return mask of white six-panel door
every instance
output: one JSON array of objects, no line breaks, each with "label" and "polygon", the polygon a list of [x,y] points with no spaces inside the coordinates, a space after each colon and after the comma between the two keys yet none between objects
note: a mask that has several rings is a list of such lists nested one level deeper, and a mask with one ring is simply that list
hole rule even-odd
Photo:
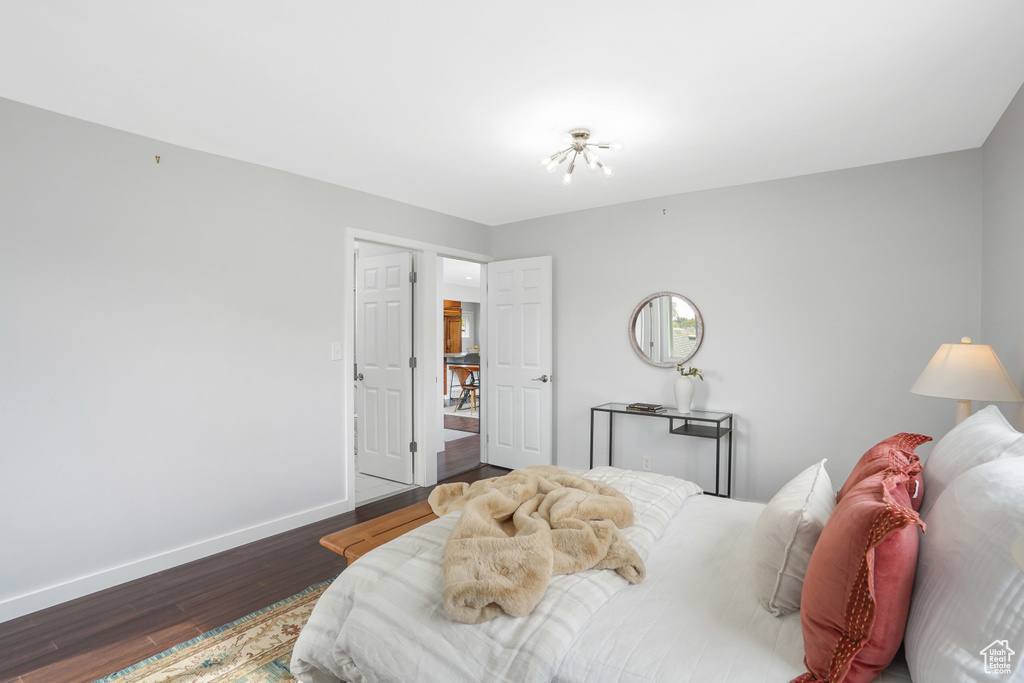
[{"label": "white six-panel door", "polygon": [[356,387],[358,466],[360,472],[407,484],[413,483],[413,459],[410,447],[412,439],[412,372],[408,364],[412,353],[411,286],[409,280],[411,257],[408,251],[380,256],[358,258],[356,269],[356,326],[355,345],[357,376]]},{"label": "white six-panel door", "polygon": [[550,256],[488,263],[487,321],[487,401],[483,407],[488,423],[488,463],[513,469],[537,464],[552,464],[552,261]]}]

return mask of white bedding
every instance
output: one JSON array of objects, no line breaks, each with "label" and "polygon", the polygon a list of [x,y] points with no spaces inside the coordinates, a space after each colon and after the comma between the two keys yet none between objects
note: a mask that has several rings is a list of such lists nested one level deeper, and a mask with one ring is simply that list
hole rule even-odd
[{"label": "white bedding", "polygon": [[[351,567],[325,592],[297,642],[291,672],[306,682],[363,681],[558,681],[562,683],[665,681],[785,682],[804,672],[800,612],[775,618],[760,606],[749,582],[747,556],[752,530],[763,505],[699,495],[696,485],[669,477],[600,467],[587,475],[614,485],[635,502],[637,523],[626,532],[647,564],[647,580],[632,587],[611,571],[593,571],[555,578],[536,611],[525,619],[502,617],[481,625],[460,625],[448,619],[440,607],[442,545],[456,519],[448,515],[366,555]],[[884,683],[910,680],[893,667],[877,680]],[[685,484],[657,505],[650,501],[672,483]]]},{"label": "white bedding", "polygon": [[555,681],[578,681],[766,681],[785,682],[803,673],[803,646],[799,612],[776,618],[760,605],[748,575],[748,553],[752,530],[763,505],[701,495],[689,503],[680,513],[648,559],[647,580],[611,600],[580,633],[561,665]]},{"label": "white bedding", "polygon": [[[613,571],[595,570],[555,577],[532,614],[525,618],[502,616],[484,624],[468,625],[454,622],[444,613],[440,603],[444,544],[459,514],[453,513],[411,532],[371,552],[343,572],[320,599],[294,648],[291,672],[303,681],[472,681],[550,681],[575,635],[606,601],[629,585]],[[605,467],[590,471],[583,476],[610,484],[630,498],[634,506],[634,524],[622,532],[641,558],[645,558],[686,500],[701,493],[697,485],[671,477]]]},{"label": "white bedding", "polygon": [[[802,634],[799,611],[777,618],[760,606],[749,576],[748,552],[754,525],[764,505],[700,495],[683,508],[647,560],[648,572],[646,581],[614,597],[581,631],[560,666],[555,681],[562,683],[590,681],[615,682],[666,681],[677,683],[712,681],[786,682],[804,672]],[[910,680],[896,665],[876,681],[882,683]]]}]

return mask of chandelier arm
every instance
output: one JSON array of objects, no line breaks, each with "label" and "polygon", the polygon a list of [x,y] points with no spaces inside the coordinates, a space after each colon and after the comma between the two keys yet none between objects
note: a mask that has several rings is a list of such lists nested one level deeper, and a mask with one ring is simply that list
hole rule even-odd
[{"label": "chandelier arm", "polygon": [[579,153],[577,150],[573,155],[572,161],[571,161],[566,173],[563,176],[562,181],[564,185],[570,185],[572,182],[572,175],[574,168],[576,159]]},{"label": "chandelier arm", "polygon": [[549,156],[547,160],[550,162],[554,162],[558,157],[565,154],[574,148],[570,146],[566,148],[561,150],[560,150]]},{"label": "chandelier arm", "polygon": [[549,173],[553,172],[567,158],[568,154],[573,148],[569,147],[553,154],[549,157],[541,162]]}]

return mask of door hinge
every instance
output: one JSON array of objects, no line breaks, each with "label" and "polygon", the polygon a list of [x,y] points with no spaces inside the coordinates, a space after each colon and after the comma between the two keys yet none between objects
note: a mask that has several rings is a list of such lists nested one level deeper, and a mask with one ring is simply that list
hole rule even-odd
[{"label": "door hinge", "polygon": [[417,281],[417,274],[415,271],[411,271],[409,275],[409,282],[412,283],[416,283]]},{"label": "door hinge", "polygon": [[411,453],[416,453],[418,449],[418,447],[417,442],[413,441],[411,442],[410,443],[410,449]]},{"label": "door hinge", "polygon": [[415,369],[417,366],[417,361],[416,357],[411,357],[409,360],[409,367]]}]

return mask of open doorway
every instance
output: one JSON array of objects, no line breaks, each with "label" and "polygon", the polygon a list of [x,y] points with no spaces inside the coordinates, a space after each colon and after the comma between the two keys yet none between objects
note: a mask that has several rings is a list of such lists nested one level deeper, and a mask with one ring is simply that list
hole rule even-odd
[{"label": "open doorway", "polygon": [[437,474],[439,480],[479,466],[481,462],[480,428],[483,401],[480,347],[482,287],[480,263],[444,257],[439,257],[439,271],[438,302],[442,315],[439,361],[443,370],[441,400],[443,420],[444,449],[438,453]]},{"label": "open doorway", "polygon": [[[359,424],[357,378],[360,371],[356,356],[356,327],[355,282],[358,275],[357,249],[380,248],[410,254],[417,273],[412,295],[414,314],[412,337],[411,379],[412,442],[408,444],[412,455],[413,481],[416,486],[431,486],[438,481],[438,452],[444,453],[442,387],[446,380],[441,352],[443,312],[439,293],[441,256],[478,263],[487,263],[492,260],[487,255],[346,226],[344,230],[344,260],[349,274],[347,280],[352,285],[352,304],[342,310],[343,341],[339,353],[331,352],[351,370],[344,387],[342,418],[345,422],[343,433],[343,452],[346,460],[345,483],[346,497],[354,507],[365,502],[365,490],[356,503],[356,458],[361,469],[368,444]],[[481,346],[481,365],[487,365],[486,310],[481,309],[477,325],[480,336],[475,344]],[[488,423],[480,421],[480,461],[488,462]],[[488,414],[486,402],[478,409],[485,420]],[[486,289],[486,269],[481,274]]]}]

